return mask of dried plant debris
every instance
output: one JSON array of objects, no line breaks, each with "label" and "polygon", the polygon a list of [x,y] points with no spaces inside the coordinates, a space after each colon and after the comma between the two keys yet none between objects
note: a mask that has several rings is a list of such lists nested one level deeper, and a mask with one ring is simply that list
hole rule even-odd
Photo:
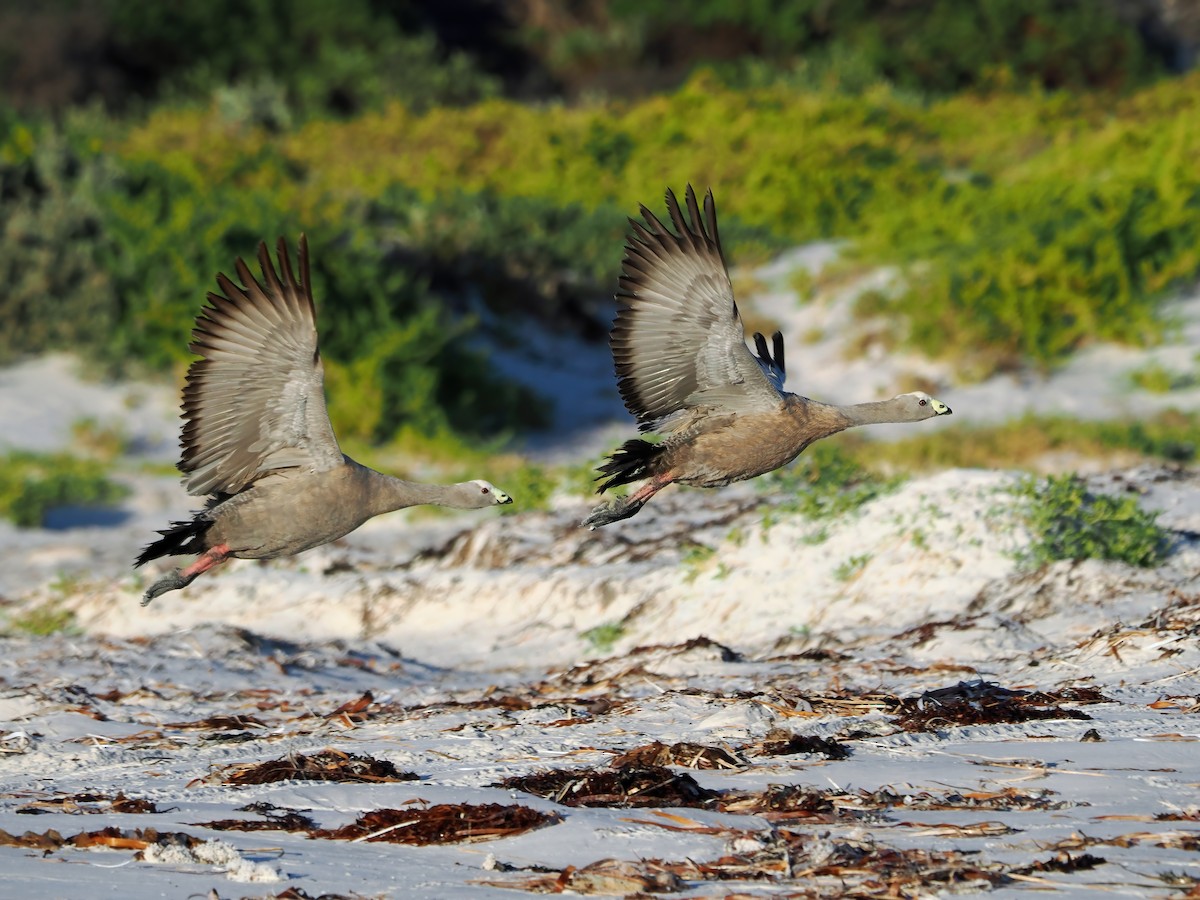
[{"label": "dried plant debris", "polygon": [[399,771],[392,762],[330,749],[310,755],[295,753],[282,758],[260,763],[239,764],[225,768],[201,780],[202,783],[217,783],[233,785],[255,785],[289,780],[370,783],[413,781],[419,778],[415,773]]},{"label": "dried plant debris", "polygon": [[15,810],[17,814],[34,815],[51,813],[84,814],[114,813],[125,814],[155,814],[161,812],[153,802],[143,799],[126,797],[122,792],[112,796],[104,794],[85,792],[35,800]]},{"label": "dried plant debris", "polygon": [[319,829],[309,832],[312,838],[421,845],[486,841],[515,835],[561,822],[561,816],[556,813],[539,811],[526,806],[497,804],[439,804],[428,808],[380,809],[365,813],[352,824],[336,829]]},{"label": "dried plant debris", "polygon": [[266,818],[257,820],[249,819],[229,819],[192,823],[196,827],[203,827],[215,830],[244,832],[271,831],[299,832],[310,833],[316,830],[317,826],[313,819],[294,810],[287,811],[273,811],[265,813]]},{"label": "dried plant debris", "polygon": [[160,832],[153,828],[124,830],[114,827],[108,827],[103,829],[80,833],[64,839],[58,831],[51,829],[41,833],[28,831],[17,837],[0,828],[0,846],[24,847],[48,852],[67,847],[82,849],[101,847],[109,849],[124,849],[143,850],[152,844],[193,846],[202,842],[199,839],[181,832]]},{"label": "dried plant debris", "polygon": [[253,729],[263,729],[271,727],[264,721],[252,715],[236,715],[218,714],[199,720],[188,722],[182,722],[166,723],[161,727],[178,730],[201,730],[230,732],[231,731],[247,731]]},{"label": "dried plant debris", "polygon": [[656,741],[633,748],[615,757],[610,764],[615,768],[677,765],[694,769],[716,769],[733,770],[745,767],[748,763],[729,749],[688,742],[680,742],[669,745]]},{"label": "dried plant debris", "polygon": [[853,818],[855,813],[835,803],[835,796],[842,792],[822,790],[802,785],[788,785],[774,784],[761,791],[730,791],[722,794],[718,807],[722,812],[763,816],[769,821],[809,821],[823,823],[831,823],[843,818]]},{"label": "dried plant debris", "polygon": [[1036,873],[1067,873],[1094,868],[1105,860],[1086,854],[1076,857],[1061,853],[1049,860],[1018,867],[982,860],[974,853],[956,850],[900,849],[865,840],[792,833],[772,828],[765,832],[730,834],[730,853],[711,861],[646,859],[635,861],[602,860],[582,868],[567,867],[560,872],[508,880],[488,879],[478,883],[539,893],[614,894],[674,893],[685,888],[688,882],[745,881],[803,883],[803,893],[794,895],[809,898],[871,897],[888,898],[927,896],[934,892],[985,889],[1013,883]]},{"label": "dried plant debris", "polygon": [[742,751],[761,756],[778,756],[804,754],[819,755],[831,760],[841,760],[849,757],[851,751],[844,745],[835,740],[817,736],[801,735],[784,728],[772,728],[760,741],[742,748]]},{"label": "dried plant debris", "polygon": [[935,732],[948,727],[987,724],[1011,724],[1037,720],[1060,719],[1090,720],[1090,716],[1078,710],[1062,709],[1052,695],[1007,689],[988,682],[961,682],[953,687],[927,692],[919,697],[902,700],[896,725],[907,732]]},{"label": "dried plant debris", "polygon": [[1073,857],[1065,851],[1060,851],[1050,859],[1036,862],[1030,865],[1013,869],[1010,874],[1019,875],[1027,875],[1046,872],[1065,873],[1090,870],[1107,862],[1104,858],[1085,853]]},{"label": "dried plant debris", "polygon": [[510,888],[536,893],[567,893],[584,896],[593,895],[639,897],[649,894],[676,893],[685,887],[684,881],[657,860],[630,861],[613,859],[602,859],[580,868],[569,866],[561,871],[516,881],[508,880],[478,879],[475,883],[487,886]]},{"label": "dried plant debris", "polygon": [[688,774],[675,772],[660,766],[629,765],[623,768],[587,768],[547,770],[505,779],[496,786],[523,791],[567,806],[631,808],[656,807],[712,807],[720,794],[702,787]]}]

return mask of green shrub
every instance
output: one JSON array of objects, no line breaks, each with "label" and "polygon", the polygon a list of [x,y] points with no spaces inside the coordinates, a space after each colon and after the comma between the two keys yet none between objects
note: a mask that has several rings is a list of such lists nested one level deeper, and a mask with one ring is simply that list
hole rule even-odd
[{"label": "green shrub", "polygon": [[395,98],[417,108],[435,104],[471,102],[495,94],[500,84],[461,52],[446,52],[431,33],[405,34],[396,16],[370,0],[343,0],[335,5],[319,0],[217,0],[195,5],[144,4],[136,0],[107,0],[113,51],[138,65],[143,82],[163,86],[167,94],[177,97],[203,97],[228,85],[279,84],[288,104],[306,115],[351,114]]},{"label": "green shrub", "polygon": [[102,194],[115,169],[111,161],[91,148],[76,146],[65,131],[0,117],[0,274],[0,365],[37,350],[91,347],[98,336],[111,333],[118,314],[118,294],[101,258],[103,222]]},{"label": "green shrub", "polygon": [[36,527],[42,524],[48,512],[61,506],[100,506],[115,503],[128,494],[127,488],[108,479],[104,464],[93,460],[77,458],[64,453],[45,454],[17,451],[0,456],[0,515],[21,527]]},{"label": "green shrub", "polygon": [[24,635],[42,637],[59,633],[80,634],[74,611],[64,607],[63,599],[52,599],[22,611],[7,620],[0,634],[9,635]]},{"label": "green shrub", "polygon": [[1022,513],[1034,538],[1026,555],[1032,563],[1039,565],[1057,560],[1094,558],[1120,561],[1133,566],[1150,567],[1158,565],[1168,554],[1171,542],[1169,532],[1157,525],[1157,514],[1141,510],[1134,496],[1116,496],[1088,491],[1085,480],[1073,474],[1040,480],[1032,477],[1023,478],[1014,491],[1022,503]]},{"label": "green shrub", "polygon": [[1180,390],[1192,387],[1197,383],[1197,376],[1191,372],[1180,373],[1172,371],[1158,364],[1151,363],[1130,373],[1130,381],[1133,386],[1139,389],[1154,393],[1167,393],[1174,390]]},{"label": "green shrub", "polygon": [[[772,88],[735,92],[699,75],[678,92],[633,103],[538,107],[496,100],[463,109],[433,108],[421,116],[397,106],[347,122],[316,121],[281,136],[223,125],[211,111],[163,110],[131,133],[119,152],[130,160],[150,160],[207,184],[237,182],[241,189],[262,189],[281,207],[330,221],[353,218],[364,203],[439,270],[478,280],[501,302],[530,286],[545,285],[543,307],[561,318],[583,297],[604,297],[611,289],[625,229],[619,218],[643,201],[661,216],[663,187],[714,186],[732,261],[753,259],[787,241],[850,236],[859,268],[883,263],[902,267],[901,289],[873,301],[873,311],[905,322],[894,330],[898,341],[936,355],[958,357],[966,374],[980,376],[1027,361],[1051,366],[1085,342],[1100,339],[1145,343],[1159,336],[1158,297],[1200,272],[1200,176],[1192,162],[1200,153],[1200,75],[1162,83],[1132,96],[993,93],[918,103],[883,88],[855,97]],[[738,224],[759,229],[758,235],[739,237]]]}]

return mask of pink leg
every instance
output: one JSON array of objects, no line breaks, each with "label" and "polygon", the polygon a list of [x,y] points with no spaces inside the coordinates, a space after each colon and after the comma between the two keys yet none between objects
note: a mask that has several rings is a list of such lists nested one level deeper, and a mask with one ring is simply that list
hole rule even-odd
[{"label": "pink leg", "polygon": [[592,512],[581,524],[592,529],[631,517],[637,513],[652,496],[674,481],[672,472],[655,477],[641,486],[636,492],[612,504],[599,507]]},{"label": "pink leg", "polygon": [[228,545],[222,544],[207,550],[185,569],[175,569],[155,582],[145,593],[141,605],[145,606],[163,593],[185,587],[201,574],[224,562],[229,556],[230,551]]},{"label": "pink leg", "polygon": [[180,576],[189,582],[199,575],[221,564],[227,560],[229,555],[229,546],[222,544],[207,550],[189,566],[181,572]]}]

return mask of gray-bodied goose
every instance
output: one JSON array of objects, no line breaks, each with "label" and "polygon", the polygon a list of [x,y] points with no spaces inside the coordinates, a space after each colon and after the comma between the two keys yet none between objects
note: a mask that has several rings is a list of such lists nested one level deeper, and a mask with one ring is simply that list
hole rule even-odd
[{"label": "gray-bodied goose", "polygon": [[610,337],[620,394],[642,431],[663,434],[662,441],[628,440],[602,465],[599,493],[618,485],[650,479],[626,498],[597,508],[582,523],[593,528],[633,516],[661,489],[672,483],[714,488],[767,473],[792,461],[812,442],[854,426],[880,423],[913,422],[951,413],[950,407],[922,392],[904,393],[890,400],[838,407],[782,391],[785,369],[782,335],[775,333],[770,350],[762,334],[753,335],[758,355],[749,350],[721,248],[712,193],[705,195],[703,217],[691,185],[686,188],[687,219],[669,189],[665,201],[677,234],[671,231],[644,206],[640,208],[645,224],[633,220],[617,292],[618,311]]},{"label": "gray-bodied goose", "polygon": [[191,364],[184,389],[181,469],[189,494],[208,497],[207,506],[189,521],[175,522],[137,556],[135,566],[169,555],[201,554],[192,564],[162,577],[144,593],[143,606],[164,592],[184,587],[201,574],[229,558],[268,559],[289,556],[340,538],[376,515],[416,505],[429,504],[468,509],[511,503],[511,497],[484,480],[445,485],[412,483],[369,469],[341,453],[326,411],[306,238],[299,242],[299,281],[293,272],[284,240],[278,240],[278,273],[263,242],[257,251],[264,282],[260,284],[240,257],[235,264],[241,287],[221,273],[216,278],[222,294],[211,293],[195,324],[190,350],[202,357]]}]

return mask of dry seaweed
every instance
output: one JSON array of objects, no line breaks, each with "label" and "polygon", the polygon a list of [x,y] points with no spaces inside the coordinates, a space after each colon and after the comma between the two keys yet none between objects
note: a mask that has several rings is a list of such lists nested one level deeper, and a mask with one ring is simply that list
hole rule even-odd
[{"label": "dry seaweed", "polygon": [[131,814],[155,814],[161,811],[150,801],[138,798],[130,798],[121,793],[112,796],[96,793],[85,792],[80,794],[66,795],[33,801],[17,809],[16,814],[34,815],[54,812],[70,814],[89,814],[108,813]]},{"label": "dry seaweed", "polygon": [[947,727],[986,724],[1012,724],[1038,720],[1061,719],[1091,720],[1090,716],[1080,711],[1065,709],[1055,705],[1051,695],[1006,689],[991,682],[962,682],[952,687],[927,692],[919,697],[903,699],[896,723],[902,729],[909,732],[935,732]]},{"label": "dry seaweed", "polygon": [[849,757],[851,751],[838,741],[817,736],[801,735],[786,729],[772,728],[759,742],[741,749],[762,756],[777,756],[803,754],[819,755],[831,760],[841,760]]},{"label": "dry seaweed", "polygon": [[399,771],[392,762],[330,749],[309,755],[291,754],[285,757],[260,763],[240,764],[228,767],[202,780],[205,783],[212,783],[214,779],[219,783],[234,785],[252,785],[291,780],[306,781],[355,782],[371,783],[412,781],[420,778],[415,773]]},{"label": "dry seaweed", "polygon": [[311,832],[316,829],[316,823],[309,817],[294,811],[273,814],[268,814],[267,818],[258,820],[236,819],[228,819],[191,823],[196,827],[202,827],[224,831],[254,832],[259,831]]},{"label": "dry seaweed", "polygon": [[481,879],[474,883],[495,887],[518,888],[526,892],[547,893],[570,893],[574,895],[638,896],[678,892],[685,887],[685,883],[658,860],[636,860],[602,859],[580,868],[569,866],[561,871],[526,879],[519,882]]},{"label": "dry seaweed", "polygon": [[252,729],[259,729],[271,727],[266,722],[252,715],[232,715],[218,714],[197,721],[165,723],[162,727],[180,730],[244,731]]},{"label": "dry seaweed", "polygon": [[519,834],[560,822],[562,816],[518,805],[488,804],[440,804],[428,808],[380,809],[365,813],[352,824],[336,829],[318,829],[310,832],[310,837],[339,840],[398,843],[420,845],[485,841]]},{"label": "dry seaweed", "polygon": [[505,779],[496,786],[523,791],[567,806],[584,807],[641,808],[652,807],[712,807],[720,794],[702,787],[688,774],[675,772],[660,766],[633,766],[616,769],[591,769],[587,768],[547,770]]},{"label": "dry seaweed", "polygon": [[738,769],[746,766],[747,762],[728,749],[689,742],[680,742],[668,745],[658,741],[636,747],[617,756],[610,763],[615,768],[677,765],[694,769]]},{"label": "dry seaweed", "polygon": [[84,832],[65,838],[53,828],[42,833],[28,831],[17,837],[0,828],[0,845],[38,849],[48,852],[66,847],[85,849],[96,847],[141,850],[153,844],[175,844],[191,847],[201,843],[200,839],[181,832],[160,832],[153,828],[124,830],[111,826],[99,830]]}]

